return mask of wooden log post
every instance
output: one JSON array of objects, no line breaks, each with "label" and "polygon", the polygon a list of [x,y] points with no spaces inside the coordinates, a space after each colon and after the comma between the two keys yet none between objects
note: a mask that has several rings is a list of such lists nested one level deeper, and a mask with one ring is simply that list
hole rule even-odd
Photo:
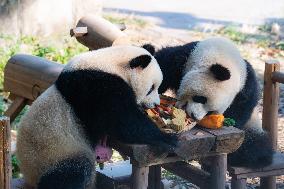
[{"label": "wooden log post", "polygon": [[132,189],[147,189],[148,185],[148,181],[149,167],[140,167],[133,165],[132,166]]},{"label": "wooden log post", "polygon": [[11,145],[10,128],[10,122],[9,118],[5,117],[0,117],[0,188],[3,189],[11,189],[11,175],[12,171],[11,160],[11,156],[10,151],[11,153],[10,147],[11,149],[10,143]]},{"label": "wooden log post", "polygon": [[117,39],[121,37],[126,36],[125,35],[118,27],[107,20],[95,15],[89,15],[80,19],[75,28],[70,31],[71,36],[75,36],[78,41],[82,44],[89,48],[90,50],[94,50],[106,47],[112,46],[113,42]]},{"label": "wooden log post", "polygon": [[[279,91],[279,83],[272,80],[272,76],[273,72],[276,72],[280,70],[280,64],[279,62],[275,60],[270,60],[272,61],[267,61],[265,64],[264,80],[263,105],[263,113],[262,118],[263,116],[262,125],[263,129],[267,131],[273,146],[273,150],[277,150],[278,131],[278,127],[277,123],[278,123]],[[275,175],[270,177],[265,177],[261,178],[261,182],[260,187],[262,189],[276,189],[276,179]]]},{"label": "wooden log post", "polygon": [[232,178],[231,181],[231,188],[234,189],[246,189],[247,188],[246,185],[246,180],[248,179],[242,179]]},{"label": "wooden log post", "polygon": [[[43,58],[38,57],[29,55],[17,54],[19,55],[12,56],[9,60],[5,68],[4,73],[4,90],[9,92],[15,96],[18,96],[31,101],[35,100],[37,97],[51,85],[52,85],[59,75],[62,70],[64,65],[49,61]],[[23,99],[19,99],[16,107],[21,106]]]},{"label": "wooden log post", "polygon": [[161,189],[162,185],[161,184],[161,166],[159,165],[154,165],[149,167],[148,185],[148,189]]},{"label": "wooden log post", "polygon": [[12,104],[9,107],[5,112],[4,115],[10,118],[11,123],[12,122],[14,121],[16,117],[21,111],[25,106],[27,103],[27,99],[23,98],[25,97],[16,96],[13,100]]},{"label": "wooden log post", "polygon": [[207,170],[210,174],[210,181],[207,186],[201,188],[204,189],[209,189],[207,188],[214,189],[225,189],[226,180],[227,162],[227,154],[223,153],[218,154],[213,156],[210,156],[204,159],[203,162],[207,162],[202,165],[204,166],[205,164],[206,172]]}]

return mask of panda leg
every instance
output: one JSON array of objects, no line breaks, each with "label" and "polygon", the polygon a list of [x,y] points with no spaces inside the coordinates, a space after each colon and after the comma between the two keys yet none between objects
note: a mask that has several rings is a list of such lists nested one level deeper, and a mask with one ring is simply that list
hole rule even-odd
[{"label": "panda leg", "polygon": [[261,122],[259,117],[258,114],[257,108],[255,108],[251,116],[249,121],[245,124],[243,129],[245,132],[245,138],[243,143],[239,149],[235,152],[231,154],[228,155],[228,161],[230,165],[237,166],[244,166],[248,167],[255,168],[263,167],[268,165],[272,162],[273,152],[272,145],[270,140],[266,132],[262,130]]},{"label": "panda leg", "polygon": [[38,185],[38,189],[82,189],[89,188],[93,187],[94,183],[95,170],[95,166],[94,162],[86,156],[84,155],[80,155],[75,157],[74,157],[63,160],[57,163],[54,167],[50,169],[41,177],[39,182]]}]

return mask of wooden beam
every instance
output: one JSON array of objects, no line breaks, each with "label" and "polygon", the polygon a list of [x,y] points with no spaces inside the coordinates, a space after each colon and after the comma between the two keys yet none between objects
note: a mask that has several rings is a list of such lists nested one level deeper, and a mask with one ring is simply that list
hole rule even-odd
[{"label": "wooden beam", "polygon": [[81,37],[87,34],[88,32],[88,28],[86,27],[77,27],[70,30],[70,36],[73,37],[73,36],[76,37]]},{"label": "wooden beam", "polygon": [[275,82],[284,83],[284,73],[282,72],[281,72],[276,71],[272,73],[272,81]]},{"label": "wooden beam", "polygon": [[208,188],[208,184],[210,181],[210,175],[209,173],[194,166],[188,163],[181,161],[177,162],[164,164],[162,166],[163,168],[180,177],[191,182],[192,183],[200,187],[201,188]]},{"label": "wooden beam", "polygon": [[8,117],[10,117],[10,121],[13,122],[18,114],[20,113],[27,103],[27,99],[26,99],[22,97],[16,96],[12,103],[5,112],[4,115]]},{"label": "wooden beam", "polygon": [[11,153],[11,148],[10,143],[11,145],[10,126],[10,122],[9,118],[5,117],[0,117],[0,188],[3,189],[11,189],[11,175],[12,171],[11,160],[11,156],[10,151]]}]

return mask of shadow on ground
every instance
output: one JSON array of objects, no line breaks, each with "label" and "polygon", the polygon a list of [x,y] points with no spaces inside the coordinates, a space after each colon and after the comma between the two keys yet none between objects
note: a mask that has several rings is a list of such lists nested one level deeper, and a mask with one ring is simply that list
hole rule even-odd
[{"label": "shadow on ground", "polygon": [[237,23],[219,20],[213,20],[209,19],[199,18],[188,13],[168,12],[159,11],[151,12],[138,11],[126,9],[105,8],[102,10],[105,12],[115,12],[125,14],[133,14],[138,16],[147,17],[151,17],[159,20],[160,21],[159,26],[167,28],[180,29],[193,29],[202,25],[203,24],[226,25],[232,25],[232,24],[236,25],[240,25],[240,23]]}]

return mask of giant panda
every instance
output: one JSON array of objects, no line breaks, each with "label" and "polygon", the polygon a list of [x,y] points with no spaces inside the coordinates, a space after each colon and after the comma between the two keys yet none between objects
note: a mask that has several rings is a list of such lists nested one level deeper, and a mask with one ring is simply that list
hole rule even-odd
[{"label": "giant panda", "polygon": [[126,143],[147,144],[155,146],[163,150],[173,148],[176,144],[176,136],[161,132],[139,107],[151,108],[160,102],[158,90],[163,78],[162,73],[155,58],[145,49],[132,46],[117,46],[84,53],[73,58],[65,67],[54,84],[36,99],[20,122],[17,141],[17,156],[19,160],[21,171],[28,185],[40,189],[79,189],[92,188],[95,180],[95,156],[93,148],[99,139],[106,135]]},{"label": "giant panda", "polygon": [[[205,40],[192,42],[181,46],[167,47],[162,48],[155,53],[155,57],[162,70],[164,77],[163,81],[159,89],[159,93],[163,93],[170,89],[175,92],[178,101],[177,105],[185,109],[188,114],[193,118],[200,121],[204,116],[214,113],[223,113],[225,117],[233,118],[236,122],[236,127],[245,131],[245,139],[241,147],[235,152],[228,155],[228,160],[231,165],[237,166],[260,167],[267,165],[271,163],[273,153],[271,143],[266,133],[262,130],[260,120],[257,116],[257,111],[256,106],[260,96],[260,89],[256,77],[255,72],[249,62],[243,59],[235,45],[230,40],[223,38],[210,38]],[[150,43],[143,46],[148,48],[154,53],[155,49]]]}]

